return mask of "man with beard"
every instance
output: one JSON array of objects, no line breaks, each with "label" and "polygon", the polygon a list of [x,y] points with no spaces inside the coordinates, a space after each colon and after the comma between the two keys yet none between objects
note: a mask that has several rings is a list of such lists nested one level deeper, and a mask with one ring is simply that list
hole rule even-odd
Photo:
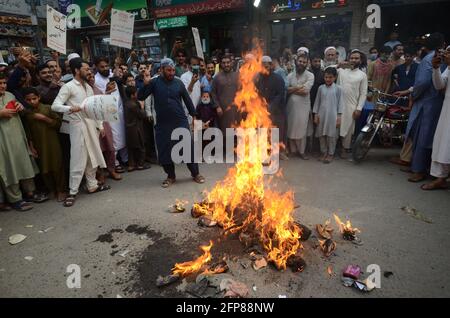
[{"label": "man with beard", "polygon": [[293,153],[297,152],[304,161],[309,159],[305,154],[307,139],[308,126],[310,121],[311,113],[311,108],[310,91],[314,83],[314,75],[310,72],[306,70],[308,63],[308,57],[301,56],[296,59],[296,72],[288,75],[288,95],[287,112],[288,130],[287,135],[289,142],[290,151]]},{"label": "man with beard", "polygon": [[214,78],[215,72],[215,64],[211,61],[206,64],[206,72],[204,76],[202,77],[200,81],[202,90],[211,91],[212,83]]},{"label": "man with beard", "polygon": [[[116,155],[119,154],[120,160],[124,163],[128,162],[128,156],[126,146],[125,128],[125,124],[123,102],[120,92],[119,84],[115,83],[115,90],[110,94],[116,97],[118,101],[118,121],[110,123],[113,134],[113,138],[114,148],[116,152]],[[95,62],[96,68],[98,72],[95,76],[95,86],[104,94],[106,94],[108,84],[115,81],[112,77],[107,57],[99,57]],[[116,163],[116,173],[123,173],[124,169],[117,160]]]},{"label": "man with beard", "polygon": [[334,47],[329,47],[325,49],[324,54],[324,62],[323,69],[325,69],[331,66],[333,67],[337,67],[338,62],[337,49]]},{"label": "man with beard", "polygon": [[37,68],[37,76],[39,81],[39,85],[36,88],[40,94],[40,100],[42,104],[48,105],[52,105],[54,101],[60,90],[60,86],[55,84],[53,80],[53,74],[51,72],[47,62],[47,64],[40,64]]},{"label": "man with beard", "polygon": [[232,125],[240,120],[240,115],[236,105],[234,105],[234,99],[239,87],[239,73],[232,71],[232,62],[229,56],[225,55],[222,59],[221,63],[222,67],[222,71],[215,75],[212,85],[212,89],[211,93],[215,104],[218,117],[218,124],[224,136],[226,136],[226,128],[232,128]]},{"label": "man with beard", "polygon": [[97,167],[106,168],[106,166],[99,142],[99,138],[98,129],[103,135],[103,128],[102,123],[89,119],[84,116],[80,106],[86,98],[94,95],[92,88],[88,84],[89,76],[91,73],[89,65],[80,58],[75,58],[70,61],[70,65],[74,78],[73,80],[62,87],[52,106],[52,110],[60,113],[64,113],[63,122],[68,123],[68,129],[70,136],[71,149],[70,166],[70,177],[69,184],[70,192],[64,203],[64,207],[70,207],[74,205],[76,197],[79,191],[80,184],[84,175],[86,178],[88,193],[94,193],[109,190],[110,186],[98,185],[96,177]]},{"label": "man with beard", "polygon": [[407,180],[411,182],[421,182],[427,177],[427,171],[431,165],[433,140],[443,104],[443,96],[432,84],[432,78],[433,70],[432,61],[439,50],[443,48],[444,42],[444,36],[440,33],[433,33],[427,39],[425,45],[429,53],[425,57],[420,64],[417,70],[412,96],[414,104],[410,116],[406,134],[406,138],[412,138],[413,144],[413,154],[411,164],[412,176]]},{"label": "man with beard", "polygon": [[350,69],[338,68],[338,79],[337,83],[342,89],[343,109],[340,132],[340,136],[342,137],[342,145],[343,147],[341,155],[342,158],[346,159],[351,151],[352,138],[355,130],[355,122],[361,115],[361,113],[367,98],[368,82],[367,76],[360,68],[362,60],[362,53],[357,50],[353,50],[350,55],[349,61]]},{"label": "man with beard", "polygon": [[392,53],[389,60],[392,64],[394,68],[405,63],[404,54],[404,46],[401,44],[399,44],[394,46]]},{"label": "man with beard", "polygon": [[[262,61],[263,65],[267,72],[259,75],[256,85],[260,94],[268,102],[268,109],[270,113],[272,122],[275,127],[279,128],[279,135],[280,141],[283,141],[283,137],[285,133],[285,84],[283,78],[279,75],[273,72],[272,59],[268,56],[263,56]],[[280,159],[285,160],[289,159],[284,153],[280,151]]]},{"label": "man with beard", "polygon": [[[138,93],[138,100],[144,101],[153,93],[155,104],[155,109],[157,120],[155,128],[157,149],[160,163],[167,174],[167,178],[162,184],[162,188],[167,188],[176,182],[175,166],[171,156],[172,149],[177,142],[171,139],[172,132],[178,128],[190,129],[188,121],[183,105],[182,101],[184,102],[189,113],[195,119],[195,108],[189,95],[182,81],[175,77],[175,63],[170,59],[166,58],[161,61],[162,75],[152,79],[148,70],[145,74],[144,81],[145,86]],[[198,164],[193,162],[191,157],[190,163],[186,163],[194,181],[200,184],[204,183],[205,179],[200,175]]]},{"label": "man with beard", "polygon": [[378,59],[374,62],[369,64],[367,76],[372,88],[377,89],[384,93],[389,93],[391,88],[392,80],[392,73],[394,69],[393,64],[388,60],[393,50],[388,46],[384,46],[380,51],[380,55]]}]

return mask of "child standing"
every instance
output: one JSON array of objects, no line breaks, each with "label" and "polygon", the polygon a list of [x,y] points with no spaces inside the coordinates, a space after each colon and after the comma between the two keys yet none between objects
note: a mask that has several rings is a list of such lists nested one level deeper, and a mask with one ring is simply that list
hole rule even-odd
[{"label": "child standing", "polygon": [[23,90],[23,95],[26,101],[31,107],[30,111],[26,113],[25,118],[27,130],[29,137],[29,144],[32,154],[37,160],[42,177],[46,187],[51,191],[54,191],[58,201],[61,202],[65,200],[66,180],[63,167],[62,152],[58,135],[59,130],[62,122],[60,117],[55,112],[51,111],[51,107],[40,103],[40,95],[36,88],[29,87]]},{"label": "child standing", "polygon": [[341,116],[343,108],[341,96],[342,96],[342,89],[337,85],[335,83],[337,76],[337,69],[330,67],[325,70],[324,77],[325,83],[319,87],[313,109],[314,117],[314,121],[317,126],[316,136],[319,137],[322,156],[320,160],[326,164],[331,163],[334,157],[338,133],[341,121]]},{"label": "child standing", "polygon": [[145,151],[144,128],[143,124],[146,117],[146,113],[144,109],[144,105],[138,102],[137,97],[137,88],[133,86],[127,86],[125,92],[127,98],[124,109],[125,115],[126,139],[129,157],[128,168],[128,172],[131,172],[135,170],[142,170],[147,169],[150,167],[145,165]]}]

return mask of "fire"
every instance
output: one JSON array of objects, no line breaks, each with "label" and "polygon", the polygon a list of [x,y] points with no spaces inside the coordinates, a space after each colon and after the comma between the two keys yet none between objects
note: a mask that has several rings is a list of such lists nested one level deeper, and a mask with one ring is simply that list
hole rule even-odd
[{"label": "fire", "polygon": [[300,228],[294,224],[293,214],[294,208],[294,197],[293,192],[280,193],[270,189],[270,179],[265,187],[263,165],[268,149],[257,149],[250,141],[257,137],[257,128],[273,128],[267,103],[258,93],[255,84],[255,78],[258,74],[267,72],[261,63],[262,51],[258,49],[246,56],[246,63],[240,68],[240,81],[241,87],[234,100],[240,112],[245,113],[245,119],[238,124],[236,128],[245,128],[247,140],[243,158],[232,168],[228,172],[224,180],[218,182],[214,188],[208,193],[206,199],[201,203],[193,205],[193,215],[208,215],[220,225],[228,233],[245,232],[258,238],[268,255],[268,260],[274,263],[278,269],[285,269],[289,257],[294,256],[301,247],[299,241],[301,234]]},{"label": "fire", "polygon": [[203,254],[195,260],[182,263],[177,263],[172,270],[173,275],[186,276],[196,272],[200,271],[204,265],[211,261],[212,257],[210,251],[213,245],[213,241],[210,241],[210,244],[206,246],[200,246],[200,248],[203,252]]},{"label": "fire", "polygon": [[343,234],[344,238],[350,240],[354,240],[357,233],[361,233],[359,229],[355,228],[353,228],[351,223],[348,219],[344,224],[336,214],[333,214],[336,222],[339,227],[341,234]]}]

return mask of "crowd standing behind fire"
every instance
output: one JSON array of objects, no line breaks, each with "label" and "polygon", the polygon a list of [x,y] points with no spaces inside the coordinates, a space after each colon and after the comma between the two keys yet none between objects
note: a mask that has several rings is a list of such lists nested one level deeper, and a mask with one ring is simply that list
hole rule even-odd
[{"label": "crowd standing behind fire", "polygon": [[[92,63],[84,61],[75,52],[62,61],[55,50],[40,64],[39,57],[21,48],[14,49],[14,60],[0,65],[0,211],[10,210],[29,211],[35,203],[41,203],[53,197],[67,207],[73,206],[81,187],[91,194],[112,189],[106,182],[107,178],[120,182],[123,173],[150,168],[150,164],[161,163],[168,178],[161,184],[165,189],[176,182],[175,167],[169,155],[174,144],[170,140],[171,131],[179,127],[189,128],[195,118],[204,122],[203,128],[217,127],[224,131],[240,120],[242,115],[233,103],[234,97],[239,88],[238,75],[240,67],[251,54],[240,60],[230,53],[222,54],[219,49],[207,61],[189,54],[177,40],[171,53],[171,58],[155,61],[133,50],[128,58],[110,61],[105,57],[98,57]],[[446,47],[444,36],[436,32],[428,37],[420,48],[404,46],[400,41],[389,41],[381,48],[372,48],[368,54],[357,49],[347,52],[342,48],[328,47],[322,52],[312,52],[304,46],[294,52],[287,47],[277,56],[263,56],[262,62],[267,71],[255,78],[256,87],[267,102],[273,124],[280,129],[280,138],[286,146],[279,157],[284,161],[297,156],[306,161],[320,148],[319,162],[332,163],[336,150],[341,158],[348,158],[353,143],[374,104],[372,89],[409,98],[402,106],[411,113],[400,157],[391,159],[392,163],[404,166],[403,170],[411,173],[409,182],[421,182],[432,176],[434,180],[421,186],[423,190],[447,189],[450,165],[450,87],[448,83],[450,60],[450,46]],[[96,94],[112,94],[119,100],[119,121],[112,123],[94,121],[85,117],[80,106],[85,98]],[[200,174],[198,164],[187,164],[194,182],[205,183],[205,178]]]}]

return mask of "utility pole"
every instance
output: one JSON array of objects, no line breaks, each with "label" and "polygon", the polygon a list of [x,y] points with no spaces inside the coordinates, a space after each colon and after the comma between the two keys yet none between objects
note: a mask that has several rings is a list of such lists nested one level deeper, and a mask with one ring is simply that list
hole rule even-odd
[{"label": "utility pole", "polygon": [[43,44],[42,43],[42,33],[40,28],[39,25],[37,13],[36,2],[38,0],[27,0],[27,2],[29,2],[31,9],[31,16],[32,25],[35,26],[35,44],[39,54],[39,59],[42,64],[44,60]]}]

